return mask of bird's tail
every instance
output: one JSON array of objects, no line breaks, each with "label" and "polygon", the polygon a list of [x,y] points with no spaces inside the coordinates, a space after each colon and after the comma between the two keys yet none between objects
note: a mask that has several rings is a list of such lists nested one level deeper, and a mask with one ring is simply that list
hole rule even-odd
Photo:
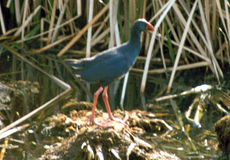
[{"label": "bird's tail", "polygon": [[69,65],[72,69],[74,74],[81,76],[82,71],[84,67],[84,62],[82,60],[70,59],[66,59],[64,60],[65,64]]}]

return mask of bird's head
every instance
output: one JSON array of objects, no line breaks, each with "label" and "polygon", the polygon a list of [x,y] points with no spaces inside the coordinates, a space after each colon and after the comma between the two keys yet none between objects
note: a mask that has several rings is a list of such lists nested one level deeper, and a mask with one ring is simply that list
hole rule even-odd
[{"label": "bird's head", "polygon": [[153,31],[155,31],[154,27],[147,21],[144,19],[139,19],[135,21],[133,25],[133,29],[139,30],[142,31],[148,30]]}]

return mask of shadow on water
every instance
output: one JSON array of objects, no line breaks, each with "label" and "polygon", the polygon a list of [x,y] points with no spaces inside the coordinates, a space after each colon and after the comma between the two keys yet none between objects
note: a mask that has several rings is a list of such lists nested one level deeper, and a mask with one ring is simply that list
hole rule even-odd
[{"label": "shadow on water", "polygon": [[[185,91],[192,92],[191,88],[172,90],[177,95],[171,99],[170,98],[156,103],[154,94],[150,93],[150,89],[147,88],[147,92],[145,96],[146,102],[147,113],[137,111],[139,118],[142,116],[149,120],[146,125],[139,125],[145,132],[141,133],[135,133],[140,136],[157,149],[167,151],[176,155],[182,159],[217,159],[221,153],[218,149],[218,142],[213,127],[214,123],[226,114],[220,109],[219,104],[226,107],[230,101],[229,96],[229,90],[211,86],[213,87],[205,91],[188,93],[189,94],[177,94]],[[53,82],[50,78],[26,63],[14,56],[7,54],[4,61],[2,59],[0,64],[4,64],[5,68],[1,68],[0,80],[1,88],[1,129],[19,119],[47,102],[64,91],[64,89]],[[59,132],[47,128],[47,119],[57,116],[63,112],[61,108],[70,98],[76,95],[62,97],[60,101],[45,109],[40,111],[35,115],[27,119],[18,125],[19,129],[13,134],[6,138],[1,138],[1,144],[5,144],[6,153],[4,159],[36,159],[41,156],[50,145],[63,141],[63,139],[72,135],[73,130],[65,128],[70,125],[64,125],[64,128],[59,128]],[[45,57],[37,57],[38,59],[27,56],[30,60],[41,67],[49,73],[53,75],[57,75],[62,80],[66,72],[59,62],[54,59]],[[130,107],[128,110],[136,109],[129,106],[142,102],[138,94],[128,94],[125,104]],[[84,99],[86,94],[78,85],[74,86],[78,93],[78,100]],[[132,92],[137,93],[136,85],[134,80],[128,87],[128,93]],[[160,77],[152,80],[150,76],[150,83],[154,83],[156,86],[160,84]],[[133,74],[131,79],[141,79]],[[65,75],[65,80],[71,78]],[[44,64],[38,64],[38,62],[44,62]],[[230,108],[224,108],[228,112]],[[158,86],[158,90],[163,89],[160,87]],[[136,108],[142,109],[141,106]],[[163,94],[157,97],[162,97]]]},{"label": "shadow on water", "polygon": [[[52,75],[55,67],[55,64],[48,66],[53,68],[51,69],[46,66],[38,65],[47,71],[46,72],[32,63],[30,62],[38,63],[38,61],[48,61],[41,56],[39,60],[29,56],[26,58],[33,58],[29,60],[19,54],[15,50],[8,48],[14,56],[9,53],[2,55],[1,64],[4,64],[4,67],[1,67],[0,82],[1,96],[1,126],[0,135],[2,143],[6,146],[7,152],[7,159],[29,159],[38,156],[44,151],[43,147],[44,145],[43,140],[39,134],[43,121],[46,117],[59,112],[59,107],[65,102],[61,101],[64,98],[68,98],[68,95],[71,91],[70,87]],[[27,130],[18,134],[14,134],[14,136],[9,136],[24,129]],[[4,154],[0,155],[4,157]],[[8,136],[8,138],[3,139]]]}]

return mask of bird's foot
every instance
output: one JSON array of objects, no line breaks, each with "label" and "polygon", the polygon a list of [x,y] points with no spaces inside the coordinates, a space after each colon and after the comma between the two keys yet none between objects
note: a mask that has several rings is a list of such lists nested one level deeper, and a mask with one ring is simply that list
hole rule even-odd
[{"label": "bird's foot", "polygon": [[94,124],[100,127],[105,128],[113,128],[113,126],[109,125],[105,125],[105,123],[100,123],[95,120],[96,119],[91,117],[87,120],[86,125]]},{"label": "bird's foot", "polygon": [[114,121],[122,124],[127,127],[129,126],[126,124],[125,123],[122,119],[116,118],[112,116],[108,118],[110,119],[107,120],[107,122],[110,121]]}]

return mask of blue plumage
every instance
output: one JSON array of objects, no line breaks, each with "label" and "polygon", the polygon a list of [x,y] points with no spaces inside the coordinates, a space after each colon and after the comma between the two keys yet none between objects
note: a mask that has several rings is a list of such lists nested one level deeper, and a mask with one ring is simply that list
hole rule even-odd
[{"label": "blue plumage", "polygon": [[120,77],[124,75],[133,66],[140,51],[141,47],[141,42],[140,38],[141,36],[141,32],[149,28],[150,30],[154,31],[153,26],[144,19],[139,19],[133,24],[132,28],[131,39],[127,42],[118,47],[113,48],[109,50],[103,52],[97,55],[92,57],[79,60],[69,59],[65,60],[65,63],[71,66],[73,69],[74,74],[89,82],[93,82],[100,81],[101,85],[94,95],[94,99],[92,111],[92,114],[89,120],[90,123],[93,123],[101,127],[111,127],[113,126],[108,126],[100,123],[95,120],[95,111],[98,97],[103,90],[103,99],[108,113],[109,119],[126,125],[123,121],[117,118],[113,117],[109,104],[107,90],[108,92],[108,84]]},{"label": "blue plumage", "polygon": [[146,30],[147,27],[150,27],[151,31],[153,28],[147,21],[143,19],[139,19],[133,24],[132,29],[131,37],[130,41],[127,42],[118,47],[115,47],[109,50],[103,52],[95,56],[89,58],[85,58],[80,60],[76,60],[70,59],[65,60],[65,63],[73,67],[73,72],[82,79],[89,82],[95,82],[99,81],[103,87],[106,86],[113,81],[118,78],[121,77],[130,70],[130,69],[134,64],[139,53],[141,48],[141,39],[140,41],[141,33],[142,31]]}]

